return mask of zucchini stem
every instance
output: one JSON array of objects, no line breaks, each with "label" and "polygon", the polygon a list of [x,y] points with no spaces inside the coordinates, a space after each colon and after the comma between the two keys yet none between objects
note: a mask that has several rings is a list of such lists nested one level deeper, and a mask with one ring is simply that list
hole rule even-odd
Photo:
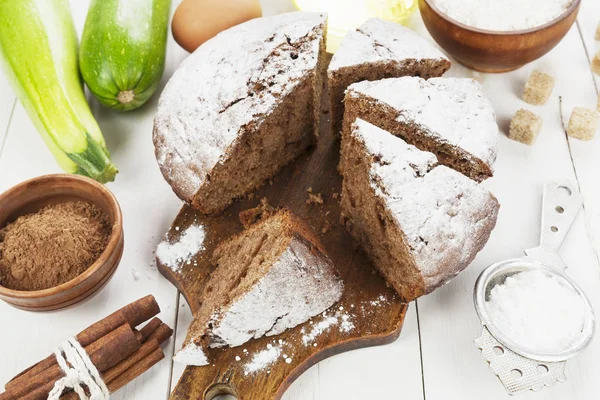
[{"label": "zucchini stem", "polygon": [[123,91],[120,91],[117,96],[117,100],[122,104],[127,104],[131,102],[135,99],[135,95],[133,90],[127,90]]}]

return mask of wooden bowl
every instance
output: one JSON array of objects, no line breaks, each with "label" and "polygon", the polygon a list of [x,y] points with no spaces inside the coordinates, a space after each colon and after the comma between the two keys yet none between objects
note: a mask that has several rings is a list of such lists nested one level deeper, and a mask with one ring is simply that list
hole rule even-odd
[{"label": "wooden bowl", "polygon": [[511,71],[539,58],[556,46],[567,33],[575,21],[581,4],[581,0],[574,0],[561,16],[552,21],[538,27],[526,30],[512,31],[491,31],[474,28],[458,22],[440,12],[429,0],[419,0],[420,10],[425,26],[438,44],[461,64],[478,71],[495,73]]},{"label": "wooden bowl", "polygon": [[113,226],[107,247],[97,260],[83,273],[70,281],[52,288],[34,291],[11,290],[0,285],[0,299],[16,307],[29,310],[42,311],[62,308],[80,301],[89,296],[102,287],[113,274],[120,261],[123,251],[124,241],[121,210],[116,198],[107,188],[95,181],[82,176],[62,174],[41,176],[18,184],[0,195],[0,229],[20,216],[35,212],[48,205],[60,203],[72,200],[82,200],[96,205],[106,212]]}]

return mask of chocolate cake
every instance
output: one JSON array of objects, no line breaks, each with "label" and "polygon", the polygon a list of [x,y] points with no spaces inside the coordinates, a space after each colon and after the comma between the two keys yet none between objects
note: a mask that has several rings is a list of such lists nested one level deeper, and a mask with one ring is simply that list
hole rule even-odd
[{"label": "chocolate cake", "polygon": [[203,291],[202,302],[182,349],[175,355],[175,360],[190,365],[203,365],[209,363],[206,349],[210,347],[239,346],[251,339],[279,334],[304,322],[327,309],[340,299],[343,291],[343,284],[318,238],[304,221],[288,211],[279,211],[251,226],[240,234],[222,243],[216,248],[213,257],[216,268],[209,278]]},{"label": "chocolate cake", "polygon": [[468,266],[487,241],[496,222],[499,206],[495,197],[479,184],[456,171],[440,164],[434,154],[420,150],[401,139],[359,118],[342,137],[342,163],[343,185],[341,197],[342,220],[351,235],[357,240],[386,280],[398,293],[403,300],[407,302],[432,291],[445,283]]},{"label": "chocolate cake", "polygon": [[438,77],[450,68],[450,61],[432,44],[411,30],[397,23],[386,21],[376,18],[372,18],[356,29],[348,32],[337,51],[333,56],[328,68],[328,80],[333,132],[338,133],[341,129],[344,109],[343,100],[345,90],[350,84],[365,80],[377,80],[385,78],[407,76],[417,76],[425,78]]},{"label": "chocolate cake", "polygon": [[222,32],[201,46],[185,60],[173,75],[161,95],[155,120],[153,137],[157,160],[163,175],[178,196],[203,213],[212,214],[223,210],[235,199],[260,186],[281,168],[293,160],[314,142],[318,126],[319,104],[325,70],[324,60],[325,48],[326,18],[322,13],[294,12],[249,21]]},{"label": "chocolate cake", "polygon": [[356,118],[360,118],[402,138],[407,142],[422,150],[434,153],[440,163],[450,167],[477,181],[481,181],[493,175],[493,166],[497,153],[498,129],[494,111],[480,84],[476,80],[461,78],[432,78],[428,80],[412,77],[401,77],[370,82],[366,81],[353,84],[348,89],[345,97],[344,132],[349,131]]}]

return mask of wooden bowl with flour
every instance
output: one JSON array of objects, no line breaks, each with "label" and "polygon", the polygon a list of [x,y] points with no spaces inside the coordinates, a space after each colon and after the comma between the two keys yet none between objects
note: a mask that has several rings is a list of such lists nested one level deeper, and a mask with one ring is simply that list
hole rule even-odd
[{"label": "wooden bowl with flour", "polygon": [[460,63],[472,69],[483,72],[499,73],[514,70],[543,56],[557,45],[567,33],[575,22],[580,8],[581,0],[573,0],[560,16],[542,25],[530,29],[505,31],[494,31],[475,28],[457,21],[441,12],[432,0],[419,0],[420,11],[425,25],[432,36],[441,47]]},{"label": "wooden bowl with flour", "polygon": [[119,264],[123,251],[124,240],[121,210],[116,198],[108,189],[98,182],[82,176],[62,174],[42,176],[20,183],[0,195],[0,229],[24,215],[35,213],[45,207],[67,202],[80,200],[97,206],[106,214],[108,223],[112,226],[106,247],[95,261],[83,273],[64,283],[47,289],[26,291],[10,289],[0,285],[0,299],[18,308],[36,311],[54,310],[68,306],[84,299],[100,289],[111,277]]}]

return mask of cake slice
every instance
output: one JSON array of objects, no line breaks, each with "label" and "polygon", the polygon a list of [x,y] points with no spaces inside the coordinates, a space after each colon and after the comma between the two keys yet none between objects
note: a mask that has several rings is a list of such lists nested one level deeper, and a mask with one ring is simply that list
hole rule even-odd
[{"label": "cake slice", "polygon": [[344,107],[343,102],[344,92],[350,84],[365,80],[371,81],[385,78],[407,76],[417,76],[425,78],[439,77],[450,68],[450,61],[432,44],[408,28],[396,23],[376,18],[372,18],[356,29],[348,32],[344,38],[338,50],[333,56],[328,68],[328,80],[332,118],[332,129],[336,134],[341,131]]},{"label": "cake slice", "polygon": [[216,248],[213,257],[216,268],[209,278],[203,292],[202,303],[189,330],[184,346],[175,356],[175,360],[190,365],[203,365],[208,363],[207,348],[229,346],[233,347],[241,345],[251,339],[280,334],[287,329],[292,328],[327,309],[340,299],[343,291],[343,284],[318,238],[304,221],[287,210],[278,212],[256,223],[240,234],[222,243]]},{"label": "cake slice", "polygon": [[406,302],[428,293],[447,282],[468,266],[487,241],[496,221],[499,205],[495,197],[479,184],[456,171],[440,164],[434,154],[422,151],[385,131],[358,118],[348,135],[342,136],[343,184],[341,197],[342,219],[349,232],[360,244],[381,274]]},{"label": "cake slice", "polygon": [[344,132],[349,131],[353,122],[359,117],[401,138],[420,149],[435,154],[439,162],[454,169],[479,182],[491,176],[497,153],[498,129],[494,111],[490,102],[486,97],[480,84],[476,80],[461,78],[432,78],[428,80],[412,77],[402,77],[353,84],[348,89],[345,97]]},{"label": "cake slice", "polygon": [[213,214],[223,210],[235,199],[257,188],[284,166],[293,160],[315,141],[318,124],[320,97],[326,67],[324,63],[326,18],[322,13],[295,12],[251,20],[224,31],[202,45],[181,64],[168,83],[161,95],[155,120],[153,138],[157,160],[164,177],[179,197],[205,214]]}]

